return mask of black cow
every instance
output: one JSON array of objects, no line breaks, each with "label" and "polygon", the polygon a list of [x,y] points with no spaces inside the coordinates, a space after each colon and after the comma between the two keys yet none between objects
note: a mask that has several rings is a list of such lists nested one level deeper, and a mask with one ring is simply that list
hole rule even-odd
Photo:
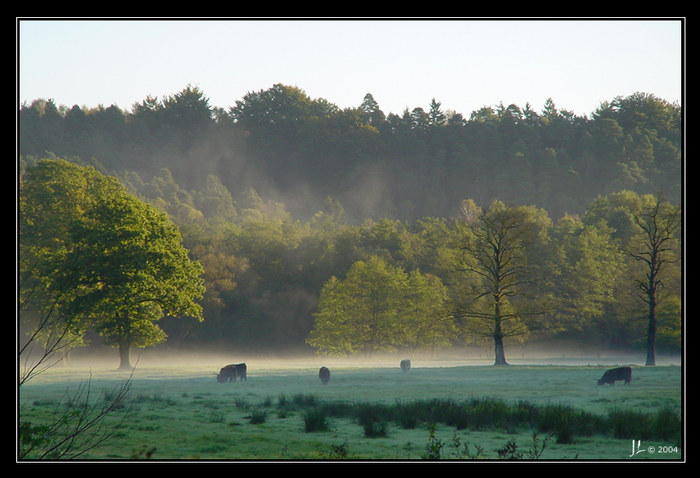
[{"label": "black cow", "polygon": [[247,382],[247,367],[246,363],[238,363],[240,364],[235,364],[236,370],[236,376],[240,378],[242,380],[240,381],[246,380]]},{"label": "black cow", "polygon": [[319,371],[319,378],[321,381],[323,385],[325,385],[329,382],[330,378],[330,372],[328,368],[324,366],[322,366]]},{"label": "black cow", "polygon": [[404,372],[408,372],[410,370],[411,366],[411,362],[409,359],[405,359],[400,361],[400,367]]},{"label": "black cow", "polygon": [[598,385],[609,384],[614,385],[614,381],[624,381],[627,386],[631,381],[632,371],[631,367],[620,367],[613,369],[607,370],[602,377],[597,381]]},{"label": "black cow", "polygon": [[230,381],[236,381],[237,370],[236,372],[237,366],[234,364],[229,364],[220,369],[220,371],[217,375],[217,383],[224,383]]},{"label": "black cow", "polygon": [[229,381],[235,381],[238,376],[242,380],[247,380],[247,366],[244,362],[239,364],[229,364],[219,370],[221,371],[217,375],[217,382],[222,383]]}]

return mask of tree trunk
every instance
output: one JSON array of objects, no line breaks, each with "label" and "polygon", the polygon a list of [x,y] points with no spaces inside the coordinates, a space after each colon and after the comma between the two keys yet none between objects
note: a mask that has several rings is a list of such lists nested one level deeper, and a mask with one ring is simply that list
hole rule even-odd
[{"label": "tree trunk", "polygon": [[499,334],[500,335],[494,335],[495,351],[495,361],[494,365],[508,365],[505,358],[504,348],[503,341],[503,336]]},{"label": "tree trunk", "polygon": [[649,318],[647,342],[647,351],[646,366],[655,366],[655,337],[656,333],[655,302],[655,291],[651,291],[649,299]]},{"label": "tree trunk", "polygon": [[508,365],[506,361],[505,356],[503,341],[503,335],[501,327],[500,299],[496,299],[495,302],[494,307],[495,325],[493,337],[494,337],[495,355],[495,361],[494,365]]},{"label": "tree trunk", "polygon": [[120,363],[119,370],[131,370],[132,368],[130,364],[130,346],[127,344],[120,344],[119,347]]}]

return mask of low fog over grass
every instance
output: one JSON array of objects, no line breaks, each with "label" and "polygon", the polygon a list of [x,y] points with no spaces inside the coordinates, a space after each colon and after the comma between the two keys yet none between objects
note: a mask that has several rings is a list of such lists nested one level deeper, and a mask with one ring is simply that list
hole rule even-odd
[{"label": "low fog over grass", "polygon": [[[445,367],[479,365],[490,365],[494,363],[493,348],[488,345],[483,347],[454,348],[447,351],[407,353],[403,352],[363,354],[348,356],[332,356],[318,355],[308,351],[296,353],[285,351],[280,353],[268,352],[249,352],[237,350],[225,351],[205,348],[198,350],[179,349],[170,347],[153,347],[133,350],[131,356],[136,368],[172,368],[195,369],[210,367],[214,371],[227,364],[244,362],[257,365],[264,369],[294,369],[332,365],[338,367],[398,367],[401,359],[411,359],[414,367]],[[644,366],[645,352],[641,349],[636,352],[587,348],[561,342],[553,344],[540,344],[532,343],[507,345],[506,356],[509,365],[583,365],[596,366],[633,365]],[[73,368],[117,368],[118,356],[115,348],[95,346],[88,349],[76,349],[57,366]],[[681,365],[681,356],[674,354],[658,354],[657,365]]]}]

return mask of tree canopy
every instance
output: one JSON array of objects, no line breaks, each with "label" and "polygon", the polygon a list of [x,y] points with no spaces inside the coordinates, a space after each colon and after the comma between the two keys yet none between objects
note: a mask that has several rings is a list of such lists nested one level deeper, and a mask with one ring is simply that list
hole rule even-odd
[{"label": "tree canopy", "polygon": [[681,202],[681,108],[647,92],[601,101],[600,107],[588,116],[578,116],[556,105],[551,97],[539,111],[533,105],[489,104],[474,112],[454,112],[436,98],[426,99],[429,104],[385,113],[370,92],[358,100],[358,106],[344,109],[323,98],[313,99],[300,87],[276,84],[267,89],[250,92],[227,107],[213,107],[203,91],[189,85],[181,91],[161,99],[150,96],[127,111],[113,105],[90,108],[58,105],[43,98],[21,106],[19,113],[19,152],[24,156],[41,156],[48,151],[65,158],[80,157],[107,172],[133,171],[144,177],[156,176],[166,167],[183,189],[201,189],[209,176],[213,175],[236,197],[250,189],[279,198],[295,216],[309,218],[328,195],[341,202],[352,220],[387,217],[413,221],[427,216],[451,217],[462,200],[468,197],[483,205],[495,200],[540,206],[554,216],[583,213],[582,208],[597,197],[628,189],[640,194],[662,194],[672,202]]},{"label": "tree canopy", "polygon": [[[114,321],[119,313],[143,319],[131,329],[156,340],[168,335],[168,344],[242,349],[314,350],[335,353],[422,349],[482,342],[484,335],[493,343],[499,321],[504,340],[558,338],[605,347],[645,347],[649,307],[637,297],[644,264],[625,251],[639,254],[646,207],[662,197],[676,208],[680,202],[682,178],[680,107],[644,92],[603,102],[590,117],[574,115],[548,100],[540,112],[530,105],[487,105],[467,115],[452,111],[435,97],[426,105],[386,114],[368,92],[355,108],[342,109],[323,99],[311,99],[301,88],[277,84],[268,89],[249,93],[226,109],[211,106],[203,91],[190,86],[164,99],[148,97],[128,111],[115,107],[66,107],[40,99],[19,108],[20,187],[20,299],[34,314],[22,313],[22,321],[37,320],[39,310],[65,312],[82,304],[98,307]],[[669,260],[660,271],[663,286],[657,293],[658,345],[665,350],[679,350],[682,309],[681,264]],[[332,308],[346,307],[346,318],[368,318],[349,307],[368,307],[357,278],[362,270],[366,281],[392,289],[404,301],[375,303],[376,324],[358,325],[356,336],[333,342],[322,336],[344,330]],[[114,294],[133,294],[151,305],[108,309],[115,299],[97,285],[105,283]],[[488,245],[509,216],[515,221],[499,253]],[[178,269],[169,285],[184,281],[183,292],[193,300],[169,296],[163,272]],[[683,245],[677,229],[668,239],[674,261]],[[75,337],[83,336],[87,314],[73,314]],[[172,311],[207,319],[203,322],[176,320]],[[160,292],[170,305],[146,298],[151,291]],[[159,266],[158,271],[133,267],[139,261]],[[488,262],[510,260],[500,273]],[[103,256],[108,249],[122,253]]]},{"label": "tree canopy", "polygon": [[320,293],[319,310],[315,315],[315,325],[306,341],[320,352],[336,355],[398,350],[411,350],[449,345],[454,333],[454,328],[447,305],[447,290],[436,276],[422,274],[417,270],[408,273],[397,267],[390,266],[381,258],[374,256],[365,261],[354,262],[343,280],[332,277],[325,283]]},{"label": "tree canopy", "polygon": [[[161,342],[166,334],[154,323],[166,315],[202,318],[201,306],[195,302],[204,292],[201,265],[189,258],[178,230],[166,214],[131,195],[115,179],[104,177],[91,168],[85,169],[62,160],[46,161],[40,162],[25,175],[20,193],[23,205],[20,242],[33,250],[24,259],[41,261],[43,267],[25,268],[26,273],[35,275],[34,280],[44,283],[48,292],[64,298],[60,303],[61,314],[68,320],[79,320],[83,329],[90,324],[102,335],[106,343],[120,348],[122,362],[120,367],[129,368],[128,350],[132,346],[144,347]],[[86,197],[74,205],[79,209],[67,216],[50,215],[55,204],[70,205],[77,197]],[[47,241],[60,241],[60,248],[43,245]],[[72,185],[74,189],[55,190],[54,185]],[[71,177],[84,180],[79,183],[64,180]],[[37,229],[44,233],[37,237],[33,234]]]}]

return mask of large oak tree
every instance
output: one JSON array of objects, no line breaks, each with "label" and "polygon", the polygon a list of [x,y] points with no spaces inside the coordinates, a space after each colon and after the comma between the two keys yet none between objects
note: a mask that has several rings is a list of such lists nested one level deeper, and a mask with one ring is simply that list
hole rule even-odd
[{"label": "large oak tree", "polygon": [[[164,316],[187,316],[202,319],[202,309],[195,301],[203,296],[202,266],[189,258],[178,230],[167,215],[131,195],[115,180],[97,173],[93,168],[83,168],[61,160],[43,160],[29,170],[22,183],[22,203],[27,211],[23,217],[28,233],[20,235],[20,241],[31,243],[37,240],[29,234],[32,230],[41,229],[44,235],[32,254],[43,264],[27,272],[35,275],[35,280],[45,285],[46,292],[63,299],[58,304],[62,318],[76,324],[75,331],[93,327],[101,334],[107,344],[118,347],[120,352],[120,368],[130,368],[129,351],[132,346],[146,347],[165,340],[165,333],[155,323]],[[70,204],[74,197],[82,198],[69,215],[59,218],[53,213],[56,204]],[[55,186],[63,184],[54,175],[76,177],[70,190]],[[42,223],[60,225],[55,230],[56,237],[52,239],[51,228],[40,227]]]}]

